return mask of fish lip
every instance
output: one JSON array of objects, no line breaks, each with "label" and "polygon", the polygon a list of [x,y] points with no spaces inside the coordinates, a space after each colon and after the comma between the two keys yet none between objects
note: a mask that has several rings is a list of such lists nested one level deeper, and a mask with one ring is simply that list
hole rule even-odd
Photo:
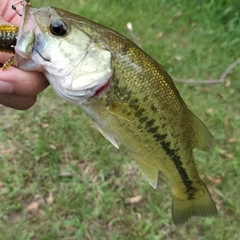
[{"label": "fish lip", "polygon": [[50,62],[50,59],[44,57],[35,46],[33,46],[33,50],[44,60]]},{"label": "fish lip", "polygon": [[44,47],[44,43],[45,41],[43,35],[40,33],[36,33],[35,31],[34,42],[33,47],[33,51],[34,51],[45,61],[50,62],[50,58],[48,57],[43,56],[41,52],[43,52]]},{"label": "fish lip", "polygon": [[68,88],[62,89],[61,85],[57,84],[53,84],[57,82],[54,81],[51,83],[56,92],[62,97],[75,104],[80,104],[86,100],[89,99],[96,97],[101,94],[109,88],[111,83],[112,76],[110,76],[106,82],[103,82],[103,85],[99,85],[99,87],[98,88],[92,87],[88,88],[81,92],[80,92],[77,90],[74,91],[74,90]]},{"label": "fish lip", "polygon": [[110,86],[110,84],[112,77],[110,77],[106,83],[102,86],[96,90],[95,94],[92,96],[91,97],[91,98],[95,97],[99,95],[104,91]]}]

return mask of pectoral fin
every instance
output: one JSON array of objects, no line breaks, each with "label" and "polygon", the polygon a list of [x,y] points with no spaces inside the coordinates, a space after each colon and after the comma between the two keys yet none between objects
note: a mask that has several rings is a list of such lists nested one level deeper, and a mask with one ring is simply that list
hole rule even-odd
[{"label": "pectoral fin", "polygon": [[108,106],[107,110],[108,112],[117,116],[128,121],[132,121],[136,118],[136,114],[141,113],[145,111],[144,107],[142,105],[129,103],[121,101],[111,101],[111,104],[112,105]]},{"label": "pectoral fin", "polygon": [[158,174],[158,169],[149,164],[145,161],[138,159],[136,159],[137,162],[140,168],[144,175],[147,179],[151,186],[152,186],[155,190],[157,186]]},{"label": "pectoral fin", "polygon": [[97,123],[95,121],[95,124],[100,133],[109,141],[114,145],[112,146],[114,146],[119,149],[119,147],[113,136],[107,131],[103,128]]}]

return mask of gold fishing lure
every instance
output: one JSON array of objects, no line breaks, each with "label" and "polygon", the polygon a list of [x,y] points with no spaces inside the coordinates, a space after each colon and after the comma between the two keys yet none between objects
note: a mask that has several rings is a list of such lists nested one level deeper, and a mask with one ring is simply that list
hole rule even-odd
[{"label": "gold fishing lure", "polygon": [[[11,25],[6,25],[8,24],[4,25],[0,25],[0,52],[10,53],[11,54],[15,54],[15,48],[17,41],[17,36],[19,29],[17,26]],[[17,8],[22,7],[25,5],[29,4],[30,0],[19,0],[15,2],[14,2],[12,6],[12,8],[19,16],[23,16],[22,15]],[[13,57],[11,57],[3,64],[2,69],[3,70],[5,70],[13,64]]]},{"label": "gold fishing lure", "polygon": [[0,25],[0,51],[3,52],[10,53],[14,54],[15,53],[15,49],[14,48],[16,44],[17,40],[18,27],[13,25]]},{"label": "gold fishing lure", "polygon": [[[13,25],[7,24],[3,25],[0,25],[0,52],[12,53],[13,54],[15,53],[15,49],[14,48],[17,42],[17,36],[19,29],[18,27]],[[14,2],[12,6],[12,8],[19,16],[23,16],[22,15],[19,11],[18,8],[29,4],[30,0],[19,0],[15,2]]]},{"label": "gold fishing lure", "polygon": [[[17,42],[17,36],[19,28],[17,26],[11,25],[0,25],[0,51],[3,52],[13,54],[15,53],[15,48],[14,48]],[[13,57],[11,57],[11,58],[7,60],[8,61],[4,63],[2,67],[2,70],[5,70],[13,64]]]}]

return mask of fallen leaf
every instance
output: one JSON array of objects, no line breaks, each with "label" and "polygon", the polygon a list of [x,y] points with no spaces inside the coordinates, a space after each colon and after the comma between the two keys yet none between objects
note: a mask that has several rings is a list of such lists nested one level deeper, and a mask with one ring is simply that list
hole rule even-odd
[{"label": "fallen leaf", "polygon": [[170,64],[172,63],[172,59],[170,58],[171,59],[167,60],[167,63]]},{"label": "fallen leaf", "polygon": [[225,156],[229,159],[227,160],[232,160],[233,158],[233,154],[227,154],[229,153],[225,154]]},{"label": "fallen leaf", "polygon": [[50,144],[50,148],[53,150],[56,150],[57,148],[58,147],[52,144]]},{"label": "fallen leaf", "polygon": [[182,60],[182,56],[175,56],[175,58],[177,61],[181,61]]},{"label": "fallen leaf", "polygon": [[179,31],[180,34],[184,33],[186,29],[186,27],[182,27]]},{"label": "fallen leaf", "polygon": [[62,172],[58,174],[58,177],[72,177],[73,175],[73,173],[69,172]]},{"label": "fallen leaf", "polygon": [[164,34],[165,33],[161,32],[159,33],[154,37],[157,39],[161,39],[163,36]]},{"label": "fallen leaf", "polygon": [[191,25],[191,27],[196,27],[197,25],[197,23],[196,22],[192,22]]},{"label": "fallen leaf", "polygon": [[231,138],[227,140],[229,141],[227,142],[232,143],[234,143],[238,140],[235,138]]},{"label": "fallen leaf", "polygon": [[39,207],[39,203],[37,202],[33,202],[29,204],[25,209],[26,213],[30,212],[34,210],[37,210]]},{"label": "fallen leaf", "polygon": [[49,126],[49,124],[47,123],[43,123],[42,126],[44,128],[48,128]]},{"label": "fallen leaf", "polygon": [[226,79],[225,82],[225,86],[228,87],[231,85],[231,81],[228,79]]},{"label": "fallen leaf", "polygon": [[224,119],[224,123],[225,127],[228,127],[229,125],[229,118],[226,116]]},{"label": "fallen leaf", "polygon": [[3,149],[1,150],[0,151],[2,155],[9,155],[11,153],[11,149]]},{"label": "fallen leaf", "polygon": [[207,109],[206,113],[210,114],[213,113],[214,110],[212,108],[208,108],[210,109]]},{"label": "fallen leaf", "polygon": [[34,197],[33,201],[37,201],[39,204],[43,204],[44,203],[44,199],[43,199],[42,195],[36,194]]},{"label": "fallen leaf", "polygon": [[140,195],[136,195],[136,196],[129,198],[126,199],[126,203],[135,204],[139,203],[142,199],[142,196]]},{"label": "fallen leaf", "polygon": [[52,192],[49,192],[49,194],[47,198],[46,197],[46,201],[48,204],[52,204],[54,200]]},{"label": "fallen leaf", "polygon": [[221,174],[215,178],[211,177],[210,175],[206,175],[207,179],[214,184],[220,184],[222,181],[224,177],[224,176],[225,175]]},{"label": "fallen leaf", "polygon": [[137,219],[140,220],[142,219],[142,217],[140,213],[137,213]]},{"label": "fallen leaf", "polygon": [[222,93],[218,93],[218,96],[227,102],[228,102],[228,101],[227,97],[223,94]]}]

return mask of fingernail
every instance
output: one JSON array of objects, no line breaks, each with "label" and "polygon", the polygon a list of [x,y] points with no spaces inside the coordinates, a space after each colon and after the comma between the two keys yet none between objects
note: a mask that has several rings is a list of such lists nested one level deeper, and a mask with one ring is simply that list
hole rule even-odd
[{"label": "fingernail", "polygon": [[12,92],[12,84],[8,83],[10,82],[1,81],[0,79],[0,93],[3,94],[7,94]]}]

